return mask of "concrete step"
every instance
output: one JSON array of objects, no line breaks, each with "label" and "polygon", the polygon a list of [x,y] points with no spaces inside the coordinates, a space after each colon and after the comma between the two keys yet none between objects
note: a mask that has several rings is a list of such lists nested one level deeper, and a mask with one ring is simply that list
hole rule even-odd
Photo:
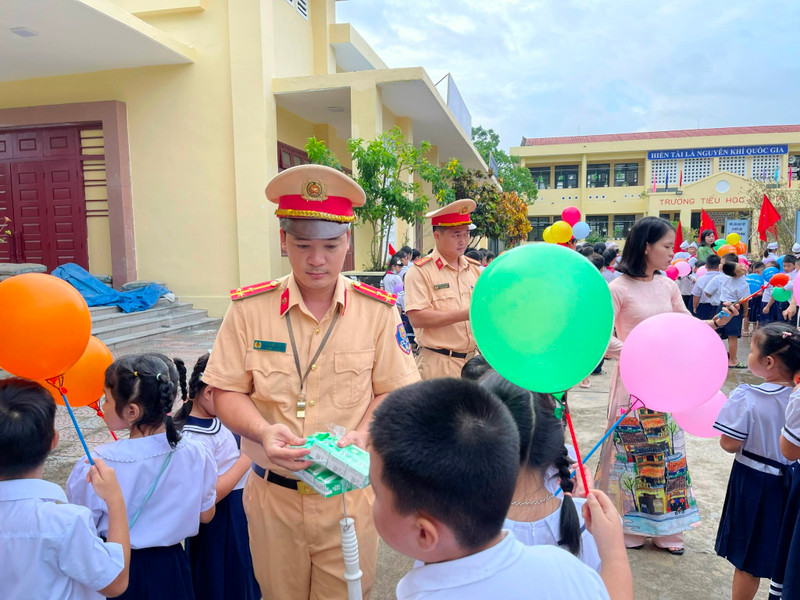
[{"label": "concrete step", "polygon": [[104,322],[101,326],[93,326],[92,334],[102,341],[106,338],[152,330],[157,330],[207,317],[207,310],[193,310],[189,304],[189,310],[171,311],[160,314],[147,314],[151,311],[144,311],[138,314],[140,318],[121,321]]},{"label": "concrete step", "polygon": [[117,335],[102,340],[110,350],[118,349],[162,336],[168,333],[179,331],[195,329],[218,329],[222,319],[209,317],[199,317],[188,321],[132,333]]},{"label": "concrete step", "polygon": [[175,302],[164,306],[157,305],[149,310],[129,313],[125,313],[120,311],[102,313],[98,315],[92,312],[92,323],[93,331],[99,328],[106,328],[115,326],[124,327],[144,319],[149,319],[162,317],[166,317],[177,314],[181,314],[193,310],[192,304],[187,302]]}]

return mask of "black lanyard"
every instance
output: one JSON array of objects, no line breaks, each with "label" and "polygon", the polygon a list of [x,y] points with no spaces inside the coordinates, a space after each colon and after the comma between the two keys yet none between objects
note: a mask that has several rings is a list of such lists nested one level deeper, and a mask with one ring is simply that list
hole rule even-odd
[{"label": "black lanyard", "polygon": [[307,369],[304,375],[301,368],[297,349],[289,312],[286,313],[286,320],[290,342],[298,375],[300,378],[300,391],[297,398],[297,418],[302,419],[305,417],[306,400],[305,383],[309,374],[327,342],[341,313],[337,310],[333,317],[330,325]]}]

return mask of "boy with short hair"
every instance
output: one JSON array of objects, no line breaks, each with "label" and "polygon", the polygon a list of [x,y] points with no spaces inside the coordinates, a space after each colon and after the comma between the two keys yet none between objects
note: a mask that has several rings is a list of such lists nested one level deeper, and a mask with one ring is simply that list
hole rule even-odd
[{"label": "boy with short hair", "polygon": [[113,469],[97,458],[88,476],[98,496],[106,501],[109,512],[108,542],[98,537],[90,510],[86,507],[68,504],[65,494],[58,485],[42,480],[44,460],[58,442],[58,433],[55,429],[55,403],[46,389],[34,382],[16,378],[0,380],[0,597],[63,600],[79,600],[118,596],[127,590],[130,558],[129,535],[125,503]]},{"label": "boy with short hair", "polygon": [[[749,286],[746,280],[747,268],[739,262],[723,262],[722,268],[723,276],[715,279],[705,287],[704,295],[709,298],[719,296],[718,310],[722,311],[723,305],[727,303],[736,303],[750,295]],[[739,314],[731,318],[725,326],[717,330],[722,339],[728,339],[729,368],[743,369],[748,367],[738,360],[738,340],[742,332],[743,314],[748,314],[748,300],[739,307]]]},{"label": "boy with short hair", "polygon": [[[515,490],[519,459],[519,433],[509,412],[499,399],[471,381],[455,379],[431,379],[393,391],[376,410],[370,426],[371,448],[370,479],[375,493],[374,520],[379,534],[390,547],[423,563],[398,582],[397,599],[468,600],[490,598],[609,598],[599,575],[565,550],[552,546],[526,546],[501,529]],[[618,556],[608,556],[609,561],[621,560],[627,566],[619,515],[613,516],[613,505],[602,508],[593,492],[590,498],[598,512],[593,511],[589,522],[614,533],[601,535],[608,546],[620,551]]]},{"label": "boy with short hair", "polygon": [[716,304],[719,304],[719,299],[711,297],[705,296],[703,292],[713,279],[720,275],[720,268],[721,260],[719,256],[711,253],[706,260],[705,265],[707,273],[698,278],[691,291],[693,304],[692,312],[698,319],[705,320],[711,320],[715,313]]}]

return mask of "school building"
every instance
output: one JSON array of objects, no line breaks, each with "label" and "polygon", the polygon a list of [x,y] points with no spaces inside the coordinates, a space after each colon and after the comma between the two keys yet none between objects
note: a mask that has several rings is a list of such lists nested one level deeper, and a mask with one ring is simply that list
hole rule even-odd
[{"label": "school building", "polygon": [[595,236],[623,242],[633,224],[643,216],[660,216],[699,230],[701,210],[705,210],[714,221],[720,235],[725,235],[726,221],[749,219],[751,233],[758,221],[758,211],[752,211],[745,198],[753,180],[765,181],[768,186],[787,185],[790,174],[795,186],[800,174],[800,125],[739,127],[545,138],[523,138],[520,146],[511,148],[511,154],[518,157],[530,171],[538,186],[538,198],[528,211],[532,228],[528,241],[541,241],[544,228],[561,218],[561,211],[568,206],[577,206]]},{"label": "school building", "polygon": [[[267,202],[263,191],[271,176],[290,166],[309,162],[303,148],[310,135],[325,141],[347,169],[351,166],[345,143],[351,136],[368,140],[397,125],[414,144],[427,140],[433,147],[428,160],[441,165],[454,156],[470,168],[487,168],[470,140],[469,113],[450,79],[445,100],[422,67],[390,69],[350,24],[336,22],[336,0],[6,0],[0,4],[0,202],[0,219],[12,218],[10,243],[0,244],[0,263],[42,263],[49,268],[72,261],[97,274],[113,275],[113,286],[136,280],[162,281],[183,299],[220,316],[228,305],[228,289],[281,276],[289,271],[288,261],[281,254],[275,206]],[[368,255],[371,229],[356,227],[345,269],[362,269]],[[423,244],[424,227],[397,222],[393,246]]]}]

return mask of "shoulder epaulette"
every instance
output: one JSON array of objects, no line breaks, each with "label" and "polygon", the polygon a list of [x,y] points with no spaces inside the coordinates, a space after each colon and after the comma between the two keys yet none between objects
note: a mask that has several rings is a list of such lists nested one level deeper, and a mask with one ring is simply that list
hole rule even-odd
[{"label": "shoulder epaulette", "polygon": [[235,301],[257,295],[277,289],[281,283],[279,280],[272,280],[272,281],[260,283],[231,290],[230,295],[231,299]]},{"label": "shoulder epaulette", "polygon": [[465,256],[465,259],[470,263],[476,266],[481,266],[481,265],[480,261],[478,261],[472,258]]},{"label": "shoulder epaulette", "polygon": [[396,295],[360,282],[353,282],[352,286],[355,291],[374,299],[385,303],[391,306],[395,306],[397,299]]},{"label": "shoulder epaulette", "polygon": [[430,255],[417,259],[414,263],[414,265],[420,267],[426,264],[432,260],[434,258]]}]

